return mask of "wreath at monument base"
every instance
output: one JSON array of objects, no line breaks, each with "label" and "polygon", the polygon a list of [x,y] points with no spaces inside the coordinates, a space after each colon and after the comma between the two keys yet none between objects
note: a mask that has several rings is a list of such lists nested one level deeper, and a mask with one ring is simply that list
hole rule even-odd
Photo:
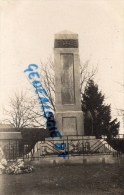
[{"label": "wreath at monument base", "polygon": [[7,164],[7,160],[6,160],[2,149],[0,146],[0,174],[16,174],[31,173],[33,171],[33,167],[29,165],[26,165],[24,164],[24,160],[23,159],[19,159],[11,165],[8,166]]},{"label": "wreath at monument base", "polygon": [[16,162],[9,166],[7,166],[7,162],[6,159],[2,159],[0,163],[0,174],[18,174],[31,173],[33,170],[34,169],[33,166],[27,165],[25,165],[23,159],[18,159],[17,162]]},{"label": "wreath at monument base", "polygon": [[17,162],[14,163],[6,168],[5,173],[8,174],[18,174],[31,173],[33,171],[33,167],[29,165],[25,165],[23,159],[18,159]]}]

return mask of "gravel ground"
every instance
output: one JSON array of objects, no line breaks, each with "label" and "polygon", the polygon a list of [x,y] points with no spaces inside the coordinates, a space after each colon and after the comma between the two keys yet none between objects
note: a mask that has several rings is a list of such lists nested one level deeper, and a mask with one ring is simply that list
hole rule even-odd
[{"label": "gravel ground", "polygon": [[109,165],[97,164],[77,165],[79,164],[71,165],[52,165],[42,166],[35,163],[33,172],[29,174],[11,175],[0,175],[0,195],[67,195],[114,195],[118,194],[120,195],[124,195],[124,166],[122,163],[121,165],[115,164]]}]

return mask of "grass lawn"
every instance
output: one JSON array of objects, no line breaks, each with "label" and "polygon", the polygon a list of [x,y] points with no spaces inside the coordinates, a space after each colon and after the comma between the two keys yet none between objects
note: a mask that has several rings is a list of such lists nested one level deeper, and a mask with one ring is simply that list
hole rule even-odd
[{"label": "grass lawn", "polygon": [[119,165],[115,164],[111,165],[96,164],[76,165],[52,165],[43,166],[34,164],[34,168],[35,168],[33,172],[29,174],[11,175],[0,175],[0,195],[67,195],[109,195],[115,195],[117,194],[124,195],[124,164]]}]

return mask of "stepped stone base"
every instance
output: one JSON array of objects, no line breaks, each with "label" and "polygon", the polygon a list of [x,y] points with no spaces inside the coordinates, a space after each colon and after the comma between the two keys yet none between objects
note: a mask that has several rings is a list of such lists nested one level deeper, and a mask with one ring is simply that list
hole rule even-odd
[{"label": "stepped stone base", "polygon": [[[45,159],[52,159],[50,158],[57,159],[62,159],[64,158],[60,155],[64,152],[67,152],[65,156],[64,155],[65,159],[74,159],[79,157],[80,158],[87,159],[87,156],[89,160],[89,156],[91,157],[91,161],[94,159],[99,162],[99,159],[101,162],[101,156],[107,158],[108,160],[108,156],[113,156],[111,155],[115,152],[116,153],[107,142],[103,139],[96,139],[95,136],[69,136],[63,135],[62,139],[58,137],[51,139],[53,138],[46,138],[44,141],[40,142],[37,143],[34,149],[35,149],[34,157],[36,158],[40,158],[45,157]],[[64,149],[61,148],[65,147],[64,148]],[[68,155],[69,153],[69,157]]]}]

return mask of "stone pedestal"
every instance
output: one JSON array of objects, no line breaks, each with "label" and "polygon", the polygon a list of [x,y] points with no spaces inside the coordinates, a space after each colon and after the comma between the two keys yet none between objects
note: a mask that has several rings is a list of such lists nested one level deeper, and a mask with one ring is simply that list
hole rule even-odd
[{"label": "stone pedestal", "polygon": [[65,31],[62,32],[57,34],[55,34],[54,51],[55,76],[55,105],[56,107],[55,118],[57,122],[57,126],[59,131],[64,135],[83,135],[84,133],[83,120],[83,114],[81,110],[81,103],[80,82],[80,74],[79,69],[80,63],[79,58],[78,39],[78,35],[76,34]]},{"label": "stone pedestal", "polygon": [[60,132],[62,132],[62,135],[83,135],[83,113],[80,111],[67,111],[63,112],[57,112],[56,111],[55,116],[57,123],[57,127]]}]

